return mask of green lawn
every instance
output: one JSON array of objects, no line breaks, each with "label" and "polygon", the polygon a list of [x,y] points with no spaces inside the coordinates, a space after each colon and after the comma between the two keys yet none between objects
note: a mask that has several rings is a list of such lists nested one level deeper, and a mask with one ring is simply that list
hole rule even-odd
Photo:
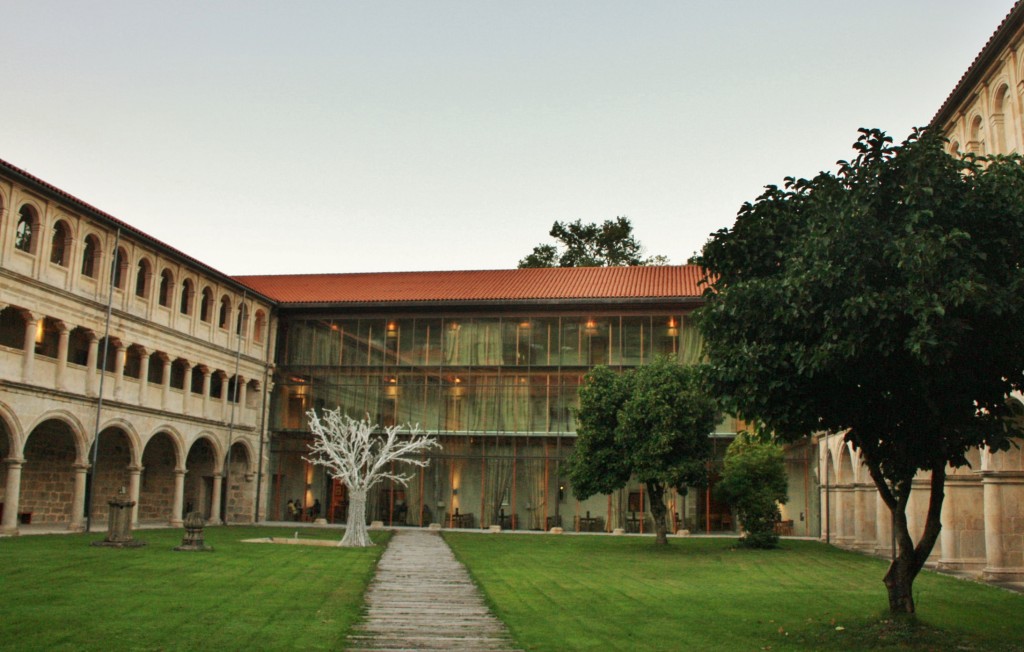
[{"label": "green lawn", "polygon": [[735,540],[695,538],[671,541],[667,548],[656,549],[651,538],[445,533],[445,537],[487,595],[488,600],[522,647],[538,650],[1010,650],[1024,650],[1024,596],[926,571],[914,582],[918,621],[888,621],[886,594],[881,580],[887,567],[884,561],[838,550],[816,542],[784,541],[779,551],[734,550]]},{"label": "green lawn", "polygon": [[[292,536],[295,530],[230,526],[205,529],[206,543],[216,549],[211,553],[176,552],[171,549],[180,543],[183,530],[142,530],[135,535],[149,544],[139,549],[90,548],[89,541],[102,540],[103,535],[43,535],[0,539],[0,649],[35,650],[317,650],[338,649],[362,608],[362,596],[384,546],[363,550],[301,546],[240,543],[242,539],[272,536]],[[302,529],[299,537],[340,539],[340,531]],[[383,543],[390,535],[376,532],[373,540]]]}]

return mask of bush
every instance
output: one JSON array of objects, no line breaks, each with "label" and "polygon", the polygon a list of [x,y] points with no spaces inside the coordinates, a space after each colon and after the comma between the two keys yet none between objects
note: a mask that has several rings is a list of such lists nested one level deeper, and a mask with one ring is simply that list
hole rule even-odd
[{"label": "bush", "polygon": [[740,520],[746,533],[740,540],[743,545],[756,548],[774,548],[778,542],[778,536],[775,532],[775,523],[780,519],[778,504],[787,502],[787,480],[782,449],[776,444],[742,432],[730,445],[725,454],[722,477],[716,489],[722,499],[730,505]]}]

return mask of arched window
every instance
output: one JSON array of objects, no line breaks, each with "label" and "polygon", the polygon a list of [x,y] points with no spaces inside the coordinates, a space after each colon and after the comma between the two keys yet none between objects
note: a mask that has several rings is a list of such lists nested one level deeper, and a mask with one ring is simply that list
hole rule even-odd
[{"label": "arched window", "polygon": [[994,140],[993,147],[994,153],[1007,154],[1014,152],[1017,148],[1016,137],[1016,120],[1013,108],[1013,98],[1008,84],[1002,84],[993,96],[993,111],[990,118],[990,126],[993,132]]},{"label": "arched window", "polygon": [[149,282],[151,274],[151,266],[147,259],[143,258],[139,260],[137,267],[135,292],[136,296],[144,298],[148,296]]},{"label": "arched window", "polygon": [[50,262],[64,267],[68,266],[70,254],[70,229],[64,220],[58,220],[53,227],[51,242],[51,251]]},{"label": "arched window", "polygon": [[236,327],[236,334],[243,337],[246,335],[248,314],[246,305],[243,303],[239,303]]},{"label": "arched window", "polygon": [[161,277],[158,298],[159,305],[170,308],[173,289],[173,277],[171,271],[168,269],[164,269],[161,273]]},{"label": "arched window", "polygon": [[192,281],[189,279],[184,279],[182,283],[180,303],[180,313],[188,315],[192,313],[192,306],[194,291],[194,287]]},{"label": "arched window", "polygon": [[205,322],[210,322],[212,317],[212,309],[213,295],[212,291],[209,287],[205,287],[202,292],[200,310],[200,319]]},{"label": "arched window", "polygon": [[979,155],[985,155],[986,152],[983,129],[983,121],[981,116],[976,116],[972,122],[970,132],[968,147],[969,152]]},{"label": "arched window", "polygon": [[94,278],[96,274],[96,263],[100,256],[100,243],[98,238],[94,235],[90,234],[85,239],[83,251],[81,272],[83,276]]},{"label": "arched window", "polygon": [[26,253],[34,253],[35,235],[37,230],[38,220],[35,210],[30,205],[23,205],[19,212],[19,221],[16,228],[15,239],[15,248]]},{"label": "arched window", "polygon": [[226,295],[224,295],[221,300],[220,310],[218,322],[219,327],[225,329],[229,328],[230,315],[231,311],[231,303],[230,298]]},{"label": "arched window", "polygon": [[113,283],[116,288],[123,290],[126,278],[127,264],[127,254],[124,248],[119,247],[116,252],[114,263],[114,276]]},{"label": "arched window", "polygon": [[263,310],[257,310],[255,316],[253,338],[255,342],[262,343],[264,335],[266,316]]}]

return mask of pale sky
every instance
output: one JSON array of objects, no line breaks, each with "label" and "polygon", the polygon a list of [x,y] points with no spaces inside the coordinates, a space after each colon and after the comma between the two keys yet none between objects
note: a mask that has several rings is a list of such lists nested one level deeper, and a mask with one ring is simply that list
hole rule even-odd
[{"label": "pale sky", "polygon": [[718,228],[730,226],[740,205],[788,175],[809,176],[848,156],[859,126],[880,127],[899,139],[929,121],[1012,5],[1012,0],[923,0],[674,2],[530,1],[503,2],[194,2],[2,0],[0,40],[0,157],[228,274],[251,274],[511,268],[546,236],[554,220],[596,222],[628,215],[647,250],[681,264]]}]

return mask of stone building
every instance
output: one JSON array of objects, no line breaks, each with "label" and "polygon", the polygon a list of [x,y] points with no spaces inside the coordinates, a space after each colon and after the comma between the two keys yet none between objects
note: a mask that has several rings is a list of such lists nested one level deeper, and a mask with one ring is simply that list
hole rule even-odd
[{"label": "stone building", "polygon": [[134,521],[181,524],[183,510],[199,510],[211,521],[254,521],[257,501],[257,477],[262,451],[259,434],[266,410],[265,391],[273,341],[272,302],[242,284],[14,166],[0,160],[0,460],[0,533],[14,533],[23,525],[43,523],[81,529],[90,517],[105,518],[107,499],[123,487],[135,503]]},{"label": "stone building", "polygon": [[[942,530],[930,560],[943,568],[976,572],[990,579],[1024,582],[1024,443],[1018,440],[1017,447],[997,455],[985,450],[972,451],[968,458],[971,466],[947,470],[946,495],[941,516]],[[1001,154],[1024,153],[1024,2],[1017,2],[944,102],[930,123],[948,136],[950,153]],[[839,545],[887,556],[892,553],[892,531],[888,513],[857,453],[837,435],[819,441],[820,468],[826,470],[821,479],[824,536]],[[912,536],[920,537],[927,511],[928,475],[923,473],[914,481],[922,487],[912,494],[908,515]],[[1024,418],[1024,397],[1018,394],[1009,398],[1011,408],[1018,418]]]}]

